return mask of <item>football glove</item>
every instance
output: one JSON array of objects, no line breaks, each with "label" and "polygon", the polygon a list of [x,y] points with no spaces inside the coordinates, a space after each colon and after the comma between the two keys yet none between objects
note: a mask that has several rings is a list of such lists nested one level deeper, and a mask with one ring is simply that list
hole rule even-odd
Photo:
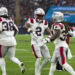
[{"label": "football glove", "polygon": [[50,42],[50,38],[47,38],[43,39],[41,43],[39,45],[40,47],[49,42]]},{"label": "football glove", "polygon": [[68,34],[71,36],[73,36],[74,35],[73,31],[70,30],[69,32],[68,30]]}]

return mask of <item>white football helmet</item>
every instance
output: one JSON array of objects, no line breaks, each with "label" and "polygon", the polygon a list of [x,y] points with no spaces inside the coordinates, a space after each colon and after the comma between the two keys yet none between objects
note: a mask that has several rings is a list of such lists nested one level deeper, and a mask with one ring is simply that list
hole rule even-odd
[{"label": "white football helmet", "polygon": [[63,22],[64,20],[64,16],[62,12],[53,12],[52,18],[53,22]]},{"label": "white football helmet", "polygon": [[0,16],[4,15],[8,16],[8,11],[6,7],[1,7],[0,10]]},{"label": "white football helmet", "polygon": [[42,22],[44,20],[45,12],[42,8],[38,8],[34,11],[34,15],[35,19],[39,22]]}]

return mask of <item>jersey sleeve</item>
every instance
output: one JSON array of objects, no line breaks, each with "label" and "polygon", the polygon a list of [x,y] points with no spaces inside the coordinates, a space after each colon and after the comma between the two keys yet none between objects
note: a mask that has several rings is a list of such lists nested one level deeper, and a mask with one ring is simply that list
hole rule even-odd
[{"label": "jersey sleeve", "polygon": [[17,32],[19,31],[17,25],[15,23],[14,26]]},{"label": "jersey sleeve", "polygon": [[31,26],[34,22],[34,19],[33,18],[29,18],[27,21],[27,24],[28,22]]},{"label": "jersey sleeve", "polygon": [[54,24],[53,28],[56,30],[61,30],[63,28],[62,24]]},{"label": "jersey sleeve", "polygon": [[0,33],[2,30],[2,18],[0,18]]},{"label": "jersey sleeve", "polygon": [[48,21],[45,20],[44,25],[46,30],[47,27],[48,29]]}]

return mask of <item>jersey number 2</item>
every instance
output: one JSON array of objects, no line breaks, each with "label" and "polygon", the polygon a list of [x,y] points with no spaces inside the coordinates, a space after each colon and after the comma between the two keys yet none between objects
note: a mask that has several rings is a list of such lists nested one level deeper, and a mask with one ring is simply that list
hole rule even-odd
[{"label": "jersey number 2", "polygon": [[41,31],[42,31],[41,27],[37,27],[36,30],[36,32],[37,36],[41,36]]}]

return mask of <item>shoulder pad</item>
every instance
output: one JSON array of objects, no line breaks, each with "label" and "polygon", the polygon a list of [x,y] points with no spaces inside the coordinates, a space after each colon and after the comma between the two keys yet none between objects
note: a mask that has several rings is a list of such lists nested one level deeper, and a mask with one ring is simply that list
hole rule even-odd
[{"label": "shoulder pad", "polygon": [[11,20],[14,21],[14,19],[15,18],[11,17]]},{"label": "shoulder pad", "polygon": [[59,23],[55,23],[54,26],[55,29],[63,29],[63,25]]},{"label": "shoulder pad", "polygon": [[69,30],[73,31],[73,28],[71,27],[69,27]]},{"label": "shoulder pad", "polygon": [[0,21],[1,23],[2,19],[0,16]]},{"label": "shoulder pad", "polygon": [[34,23],[34,19],[32,18],[30,18],[30,22],[33,23]]},{"label": "shoulder pad", "polygon": [[45,20],[44,25],[48,25],[48,21]]}]

